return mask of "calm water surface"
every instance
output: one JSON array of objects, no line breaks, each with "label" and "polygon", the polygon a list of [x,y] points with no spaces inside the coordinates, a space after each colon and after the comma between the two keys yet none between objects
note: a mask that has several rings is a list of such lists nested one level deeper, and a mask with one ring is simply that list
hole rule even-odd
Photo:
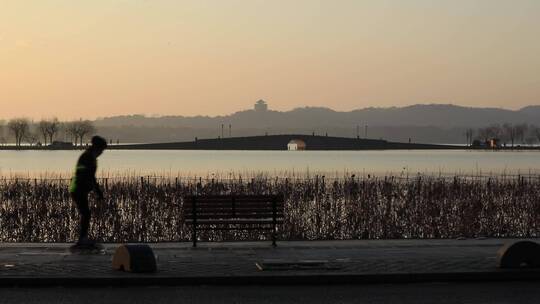
[{"label": "calm water surface", "polygon": [[[322,173],[341,176],[346,173],[366,174],[415,174],[419,172],[429,174],[515,174],[540,173],[540,152],[531,151],[511,152],[437,150],[421,151],[250,151],[149,151],[124,151],[112,150],[104,153],[99,159],[100,175],[131,174],[147,174],[192,176],[196,175],[203,176],[214,174],[225,176],[231,173],[252,173],[264,172],[271,175],[304,174],[308,171],[312,173]],[[9,176],[18,175],[33,176],[56,175],[69,176],[81,151],[0,151],[0,175]]]}]

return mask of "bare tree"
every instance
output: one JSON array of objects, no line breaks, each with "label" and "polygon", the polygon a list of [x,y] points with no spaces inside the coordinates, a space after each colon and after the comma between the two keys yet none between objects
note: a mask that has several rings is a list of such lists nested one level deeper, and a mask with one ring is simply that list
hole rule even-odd
[{"label": "bare tree", "polygon": [[503,126],[504,133],[507,139],[509,139],[511,142],[511,146],[514,147],[514,143],[516,138],[516,129],[514,125],[507,123],[506,122]]},{"label": "bare tree", "polygon": [[49,137],[49,141],[52,145],[53,140],[58,132],[60,131],[61,125],[57,118],[54,118],[50,120],[48,124],[47,133]]},{"label": "bare tree", "polygon": [[16,146],[20,146],[23,139],[28,135],[29,131],[29,127],[30,123],[28,119],[24,118],[16,118],[18,119],[13,119],[9,121],[7,126],[10,131],[14,135],[16,143]]},{"label": "bare tree", "polygon": [[60,123],[57,118],[52,118],[54,119],[45,120],[41,120],[38,125],[39,132],[42,136],[44,140],[44,144],[46,145],[48,139],[50,144],[52,144],[54,138],[57,133],[59,132],[60,128]]},{"label": "bare tree", "polygon": [[96,133],[96,130],[92,122],[91,122],[87,120],[83,121],[78,122],[78,135],[80,142],[81,147],[83,145],[83,141],[86,136],[88,136],[92,135]]},{"label": "bare tree", "polygon": [[539,142],[540,142],[540,127],[538,127],[534,126],[533,128],[532,126],[532,132],[535,137],[536,137]]},{"label": "bare tree", "polygon": [[38,126],[37,127],[40,134],[43,137],[44,141],[44,145],[48,145],[47,144],[48,135],[49,121],[45,120],[41,120],[38,124]]},{"label": "bare tree", "polygon": [[70,142],[75,144],[76,146],[78,137],[77,136],[77,122],[68,122],[64,124],[64,129],[66,133],[69,137],[70,138]]},{"label": "bare tree", "polygon": [[472,145],[473,138],[474,134],[474,129],[471,128],[467,128],[465,132],[466,137],[467,141],[467,145],[469,146]]},{"label": "bare tree", "polygon": [[6,144],[5,131],[4,121],[0,121],[0,145],[4,145]]},{"label": "bare tree", "polygon": [[520,143],[524,143],[526,134],[529,127],[527,124],[519,124],[515,126],[516,134],[516,141],[517,139]]},{"label": "bare tree", "polygon": [[91,121],[85,120],[81,120],[77,121],[74,121],[66,124],[66,131],[71,137],[76,146],[78,144],[82,146],[85,137],[95,134],[96,130],[94,126]]},{"label": "bare tree", "polygon": [[34,146],[39,140],[39,135],[40,134],[29,131],[25,136],[26,141],[32,146]]}]

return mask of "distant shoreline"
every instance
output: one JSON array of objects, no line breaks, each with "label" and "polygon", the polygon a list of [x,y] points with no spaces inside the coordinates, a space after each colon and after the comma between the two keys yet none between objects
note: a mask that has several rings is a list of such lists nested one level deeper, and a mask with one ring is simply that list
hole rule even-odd
[{"label": "distant shoreline", "polygon": [[[375,150],[464,150],[487,151],[540,151],[540,147],[532,146],[528,146],[489,148],[476,148],[460,145],[454,145],[432,144],[392,142],[380,139],[368,139],[324,136],[312,135],[288,134],[286,135],[275,135],[225,138],[203,139],[186,142],[152,143],[110,145],[109,150],[232,150],[261,151],[284,151],[288,150],[288,144],[293,143],[295,146],[297,142],[302,147],[298,150],[315,151],[352,151]],[[85,149],[87,146],[63,146],[0,146],[0,150],[16,150],[25,151],[34,150],[38,151],[77,150]]]}]

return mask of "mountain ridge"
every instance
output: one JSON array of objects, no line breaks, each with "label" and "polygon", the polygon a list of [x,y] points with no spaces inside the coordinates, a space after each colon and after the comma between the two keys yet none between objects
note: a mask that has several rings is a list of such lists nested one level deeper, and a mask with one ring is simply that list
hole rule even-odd
[{"label": "mountain ridge", "polygon": [[531,124],[540,122],[540,105],[530,105],[517,110],[513,110],[491,107],[468,107],[449,104],[431,104],[417,104],[401,107],[370,107],[348,111],[337,111],[328,107],[299,107],[286,111],[277,111],[273,110],[259,111],[252,109],[238,111],[228,115],[208,116],[199,115],[195,116],[167,115],[150,117],[139,114],[114,116],[97,119],[95,123],[99,126],[149,126],[198,128],[203,127],[212,127],[216,124],[233,124],[237,127],[248,128],[260,127],[267,128],[278,125],[296,128],[301,127],[317,127],[323,125],[331,125],[337,127],[349,127],[357,125],[386,126],[414,126],[419,127],[432,126],[448,128],[455,127],[481,127],[496,123],[527,123]]}]

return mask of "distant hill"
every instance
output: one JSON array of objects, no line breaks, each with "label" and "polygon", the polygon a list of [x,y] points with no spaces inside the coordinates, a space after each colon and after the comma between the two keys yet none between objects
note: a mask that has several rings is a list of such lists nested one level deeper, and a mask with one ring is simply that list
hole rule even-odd
[{"label": "distant hill", "polygon": [[310,134],[314,132],[321,135],[328,133],[334,136],[346,136],[355,137],[359,125],[361,137],[365,135],[365,126],[368,125],[368,137],[402,141],[412,138],[413,141],[430,143],[460,143],[464,141],[463,133],[466,128],[476,128],[498,123],[517,123],[540,124],[540,106],[529,106],[516,111],[497,108],[481,108],[465,107],[446,104],[420,104],[404,107],[376,108],[372,107],[345,112],[319,107],[305,107],[283,112],[270,110],[246,110],[223,116],[196,116],[192,117],[178,116],[147,117],[140,115],[117,116],[98,119],[95,123],[101,132],[113,138],[120,138],[125,142],[153,142],[183,140],[191,140],[195,137],[204,138],[213,138],[221,136],[221,126],[224,126],[223,135],[228,137],[230,124],[232,136],[250,136],[254,135],[296,133]]},{"label": "distant hill", "polygon": [[540,106],[528,106],[519,110],[519,112],[524,114],[535,118],[536,119],[538,119],[540,116]]},{"label": "distant hill", "polygon": [[282,127],[309,128],[323,124],[342,127],[368,124],[372,126],[424,126],[447,127],[480,127],[495,123],[535,123],[540,122],[540,106],[529,106],[516,111],[496,108],[476,108],[442,104],[427,104],[402,107],[378,108],[368,108],[344,112],[339,112],[328,108],[316,107],[297,108],[290,111],[282,112],[269,110],[265,111],[246,110],[223,116],[197,116],[191,117],[177,116],[146,117],[141,115],[119,116],[97,119],[96,124],[100,126],[136,126],[169,127],[208,128],[222,123],[231,124],[238,128]]}]

